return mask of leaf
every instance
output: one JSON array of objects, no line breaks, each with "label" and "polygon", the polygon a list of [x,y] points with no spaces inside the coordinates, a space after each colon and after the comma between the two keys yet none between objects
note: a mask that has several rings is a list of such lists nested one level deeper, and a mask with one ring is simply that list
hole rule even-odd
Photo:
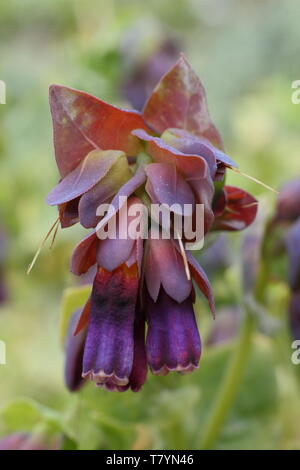
[{"label": "leaf", "polygon": [[49,95],[53,126],[54,145],[57,165],[61,175],[63,177],[76,168],[85,156],[91,151],[95,149],[109,150],[110,149],[123,151],[130,156],[136,155],[140,147],[138,140],[130,134],[134,128],[147,128],[140,113],[135,111],[119,109],[87,93],[58,85],[52,85],[49,90]]},{"label": "leaf", "polygon": [[0,429],[4,428],[3,429],[6,434],[17,431],[29,431],[33,429],[43,418],[43,414],[40,405],[33,400],[25,398],[23,399],[18,399],[11,402],[0,410]]},{"label": "leaf", "polygon": [[146,103],[143,112],[144,118],[147,124],[160,133],[162,133],[169,128],[177,128],[186,130],[199,136],[207,139],[214,145],[222,149],[223,145],[220,135],[210,118],[208,110],[205,90],[200,80],[183,55],[181,55],[179,59],[171,70],[165,74],[156,87]]},{"label": "leaf", "polygon": [[60,313],[60,335],[62,342],[63,342],[67,332],[70,319],[75,310],[84,306],[91,292],[91,285],[85,285],[83,286],[73,287],[65,290],[63,295]]}]

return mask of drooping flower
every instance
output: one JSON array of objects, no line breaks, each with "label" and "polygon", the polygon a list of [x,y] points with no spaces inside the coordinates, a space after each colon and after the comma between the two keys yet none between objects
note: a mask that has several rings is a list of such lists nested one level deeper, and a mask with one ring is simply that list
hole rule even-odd
[{"label": "drooping flower", "polygon": [[289,274],[288,282],[291,290],[291,296],[289,308],[289,317],[292,335],[296,339],[300,339],[300,216],[286,234],[286,247],[288,258]]},{"label": "drooping flower", "polygon": [[287,182],[281,189],[278,197],[276,211],[272,221],[272,225],[282,227],[282,231],[280,235],[283,239],[283,246],[288,259],[288,283],[291,292],[288,312],[291,331],[292,336],[296,339],[300,339],[300,178]]},{"label": "drooping flower", "polygon": [[[175,62],[179,54],[178,42],[171,37],[167,36],[162,38],[155,47],[155,49],[151,54],[141,58],[141,51],[136,52],[132,58],[132,52],[135,48],[131,44],[132,40],[136,41],[143,40],[134,34],[129,40],[125,41],[124,48],[124,61],[129,63],[127,64],[128,72],[126,77],[122,79],[121,88],[122,95],[132,105],[134,109],[142,110],[147,99],[156,85],[163,76]],[[130,47],[130,54],[127,53]]]},{"label": "drooping flower", "polygon": [[[198,366],[201,350],[201,343],[193,308],[194,296],[193,280],[208,300],[211,309],[214,314],[214,300],[209,280],[200,265],[188,250],[185,235],[180,239],[174,231],[174,217],[190,218],[194,223],[198,204],[204,207],[203,233],[213,230],[241,230],[253,221],[257,207],[257,201],[245,191],[224,185],[225,171],[237,165],[224,152],[222,140],[208,113],[205,91],[199,79],[182,55],[177,62],[163,77],[147,101],[142,112],[118,109],[86,93],[55,85],[50,88],[50,102],[53,121],[55,153],[61,180],[46,198],[49,205],[58,205],[60,225],[65,228],[79,221],[84,228],[93,228],[92,232],[79,243],[72,254],[71,271],[76,275],[82,275],[95,265],[96,271],[90,298],[81,313],[75,331],[75,340],[69,334],[66,345],[66,381],[69,389],[76,390],[82,383],[79,373],[109,390],[139,390],[146,379],[148,364],[154,373],[167,373],[171,371],[190,372]],[[137,202],[150,219],[149,204],[159,204],[170,209],[171,238],[156,237],[151,229],[146,243],[142,236],[135,238],[129,235],[130,209]],[[117,224],[117,236],[102,239],[99,235],[113,220]],[[102,203],[110,203],[113,212],[102,213],[97,210]],[[157,234],[165,229],[162,219],[157,219]],[[125,209],[128,225],[122,226],[120,218]],[[191,209],[189,216],[182,210],[187,204]]]}]

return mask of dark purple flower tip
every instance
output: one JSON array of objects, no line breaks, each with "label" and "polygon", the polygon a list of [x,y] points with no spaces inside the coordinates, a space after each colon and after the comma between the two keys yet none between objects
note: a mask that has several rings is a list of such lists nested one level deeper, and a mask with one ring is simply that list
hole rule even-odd
[{"label": "dark purple flower tip", "polygon": [[284,185],[281,189],[278,197],[277,206],[277,219],[289,221],[293,221],[300,216],[300,178],[290,181]]},{"label": "dark purple flower tip", "polygon": [[192,296],[180,303],[177,302],[167,295],[162,288],[156,303],[149,295],[147,299],[146,307],[148,326],[146,345],[148,363],[153,373],[159,375],[166,375],[171,371],[186,372],[192,372],[198,365],[201,353],[201,343],[196,321],[193,309]]},{"label": "dark purple flower tip", "polygon": [[84,383],[84,379],[82,377],[83,357],[84,347],[87,331],[86,327],[81,330],[78,334],[74,335],[75,328],[77,324],[82,312],[81,310],[77,310],[71,318],[66,338],[65,349],[65,382],[67,387],[71,392],[79,390]]},{"label": "dark purple flower tip", "polygon": [[103,383],[97,383],[97,386],[104,388],[109,391],[113,391],[124,392],[130,388],[133,392],[138,392],[146,381],[147,374],[148,368],[146,352],[145,345],[145,320],[144,315],[142,311],[138,309],[136,315],[134,325],[134,352],[132,369],[130,374],[128,383],[122,386],[115,383],[110,379]]},{"label": "dark purple flower tip", "polygon": [[138,272],[136,264],[129,268],[124,264],[112,272],[99,268],[93,284],[88,330],[83,359],[83,377],[89,377],[97,384],[113,383],[117,386],[127,386],[132,368],[134,349],[134,319],[138,288]]},{"label": "dark purple flower tip", "polygon": [[290,301],[289,312],[289,319],[291,331],[293,338],[300,340],[300,291],[292,293]]}]

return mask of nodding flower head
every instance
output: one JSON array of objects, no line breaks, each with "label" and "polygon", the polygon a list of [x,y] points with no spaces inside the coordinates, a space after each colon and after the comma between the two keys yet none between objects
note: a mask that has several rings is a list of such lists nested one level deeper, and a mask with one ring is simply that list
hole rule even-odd
[{"label": "nodding flower head", "polygon": [[[190,208],[190,221],[195,222],[198,204],[203,206],[203,234],[213,230],[240,230],[248,226],[256,217],[257,201],[243,190],[224,185],[226,171],[237,166],[224,152],[222,140],[209,115],[204,87],[182,54],[178,61],[162,78],[140,112],[120,109],[83,92],[57,85],[50,87],[50,101],[53,124],[56,161],[60,174],[60,181],[47,197],[48,204],[58,206],[60,223],[63,228],[79,222],[83,227],[93,229],[75,248],[71,261],[71,271],[79,276],[85,273],[93,266],[96,272],[90,297],[81,312],[74,313],[66,343],[66,382],[69,390],[77,390],[86,378],[109,390],[139,390],[146,379],[148,365],[154,374],[165,374],[171,371],[186,373],[198,367],[201,350],[201,343],[193,307],[195,296],[193,281],[207,299],[214,315],[214,300],[209,280],[198,262],[189,251],[185,235],[177,237],[174,228],[176,215],[186,220],[187,216],[182,210],[187,204]],[[133,237],[130,233],[131,211],[133,204],[139,204],[146,215],[144,220],[151,219],[150,205],[157,204],[169,208],[171,231],[168,239],[158,236],[164,228],[161,219],[156,220],[157,231],[142,227],[143,236]],[[114,238],[99,236],[114,221],[118,232]],[[110,204],[112,211],[99,212],[99,205]],[[121,224],[121,212],[127,211],[127,225]],[[125,197],[127,203],[126,208],[122,205]]]}]

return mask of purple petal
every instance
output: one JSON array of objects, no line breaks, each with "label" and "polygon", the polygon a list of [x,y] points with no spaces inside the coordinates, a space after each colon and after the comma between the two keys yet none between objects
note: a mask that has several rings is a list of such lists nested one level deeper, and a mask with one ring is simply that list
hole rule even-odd
[{"label": "purple petal", "polygon": [[96,384],[110,391],[114,391],[123,392],[130,388],[133,392],[138,392],[146,381],[147,375],[148,367],[145,344],[145,319],[143,314],[140,310],[136,314],[134,325],[134,356],[132,369],[131,373],[129,377],[129,381],[127,385],[119,386],[115,384],[112,380],[108,379],[106,383]]},{"label": "purple petal", "polygon": [[214,147],[214,151],[216,156],[217,161],[218,161],[224,164],[225,166],[238,168],[238,165],[226,154],[220,150]]},{"label": "purple petal", "polygon": [[140,167],[138,171],[134,175],[128,182],[124,184],[113,199],[111,203],[113,210],[108,212],[98,224],[96,228],[96,232],[102,229],[107,224],[111,217],[113,217],[121,208],[126,202],[128,197],[132,195],[141,185],[145,183],[146,179],[146,175],[143,167]]},{"label": "purple petal", "polygon": [[134,318],[138,287],[137,269],[117,269],[112,273],[99,269],[93,285],[88,333],[85,347],[83,363],[83,376],[88,376],[97,383],[105,383],[109,380],[118,386],[124,386],[128,384],[133,362],[134,344]]},{"label": "purple petal", "polygon": [[80,223],[86,228],[95,227],[101,218],[96,214],[98,206],[103,203],[109,202],[121,187],[131,178],[132,174],[130,170],[126,156],[124,155],[115,162],[107,175],[102,179],[92,188],[81,197],[79,205],[79,211]]},{"label": "purple petal", "polygon": [[170,146],[160,138],[152,136],[142,129],[137,129],[131,132],[135,136],[148,143],[147,148],[154,161],[158,163],[168,163],[175,164],[180,171],[187,177],[195,176],[195,172],[199,177],[203,178],[209,176],[209,169],[205,160],[198,155],[192,155],[186,154]]},{"label": "purple petal", "polygon": [[201,203],[204,204],[205,216],[205,231],[206,233],[213,223],[214,217],[211,206],[214,193],[214,186],[210,175],[210,171],[205,159],[197,155],[190,155],[183,153],[168,145],[161,139],[151,136],[141,129],[137,129],[132,132],[134,135],[147,142],[147,151],[156,162],[161,163],[168,163],[175,164],[180,173],[184,176],[196,195],[197,203]]},{"label": "purple petal", "polygon": [[82,240],[79,243],[75,248],[72,255],[70,267],[70,271],[74,274],[78,276],[88,271],[96,262],[96,256],[99,239],[98,240],[97,236],[94,230],[92,233],[88,235]]},{"label": "purple petal", "polygon": [[159,293],[160,286],[162,285],[166,293],[178,302],[182,302],[184,300],[190,295],[192,288],[192,283],[187,278],[182,257],[180,253],[176,249],[171,240],[163,239],[152,239],[154,238],[148,240],[148,248],[145,266],[145,277],[148,290],[154,301],[156,301]]},{"label": "purple petal", "polygon": [[120,158],[123,154],[122,152],[109,150],[105,151],[95,150],[90,152],[78,166],[64,178],[58,184],[48,195],[46,199],[47,204],[52,205],[58,205],[76,198],[89,190],[105,176],[115,162],[117,158]]},{"label": "purple petal", "polygon": [[186,154],[199,155],[205,159],[211,171],[212,177],[214,177],[216,170],[216,163],[222,163],[227,166],[232,167],[237,167],[237,165],[229,156],[213,145],[206,139],[190,133],[182,129],[170,128],[163,133],[161,137],[168,144]]},{"label": "purple petal", "polygon": [[199,155],[205,159],[209,167],[212,178],[214,178],[217,169],[216,156],[214,151],[214,147],[210,145],[207,141],[182,129],[176,129],[172,128],[166,130],[161,137],[162,140],[172,147],[186,154],[193,155]]},{"label": "purple petal", "polygon": [[91,228],[96,226],[99,221],[100,217],[95,214],[99,205],[107,202],[111,198],[113,197],[116,191],[114,187],[108,187],[107,185],[103,185],[102,179],[101,181],[94,186],[94,187],[84,194],[82,196],[80,199],[79,208],[79,216],[81,225],[86,228]]},{"label": "purple petal", "polygon": [[141,201],[135,197],[130,197],[127,202],[127,205],[122,207],[118,214],[114,216],[114,220],[116,228],[115,238],[108,238],[99,240],[99,244],[97,254],[97,261],[98,265],[111,272],[123,263],[127,263],[129,267],[138,261],[140,266],[141,261],[138,257],[137,246],[136,248],[137,241],[135,238],[131,238],[129,231],[130,224],[136,217],[129,215],[130,208],[135,204],[141,205]]},{"label": "purple petal", "polygon": [[[131,254],[135,244],[135,240],[131,239],[111,239],[107,238],[106,240],[99,240],[99,244],[97,254],[97,261],[98,265],[110,272],[112,271],[122,264],[129,260]],[[136,261],[136,257],[134,261]]]},{"label": "purple petal", "polygon": [[161,290],[156,304],[149,296],[146,305],[148,328],[146,343],[146,347],[148,362],[154,374],[164,375],[171,371],[189,372],[198,367],[201,351],[201,345],[200,338],[194,314],[192,301],[190,296],[183,303],[178,303]]},{"label": "purple petal", "polygon": [[188,204],[194,207],[195,201],[194,195],[189,185],[179,173],[178,173],[174,164],[153,163],[146,166],[145,170],[148,178],[146,189],[153,201],[161,204],[165,204],[169,206],[176,204],[180,205],[182,215],[184,208],[184,204]]}]

